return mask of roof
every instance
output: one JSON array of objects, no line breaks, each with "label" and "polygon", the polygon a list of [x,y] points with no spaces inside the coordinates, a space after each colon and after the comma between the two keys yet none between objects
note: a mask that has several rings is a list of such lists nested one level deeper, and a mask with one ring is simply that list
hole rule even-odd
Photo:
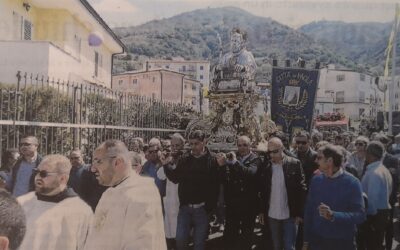
[{"label": "roof", "polygon": [[93,16],[103,27],[117,42],[123,49],[124,51],[128,51],[127,50],[126,46],[122,42],[111,29],[107,24],[101,17],[86,0],[80,0],[80,1]]},{"label": "roof", "polygon": [[174,60],[158,59],[149,59],[151,60],[146,60],[150,63],[210,63],[210,61],[206,60]]},{"label": "roof", "polygon": [[125,72],[121,73],[113,74],[113,76],[130,75],[137,75],[147,73],[151,73],[161,71],[177,74],[183,76],[185,76],[185,74],[170,70],[166,69],[159,68],[155,69],[150,69],[146,71],[147,70],[130,71]]},{"label": "roof", "polygon": [[102,33],[103,31],[106,35],[104,42],[108,43],[111,47],[109,48],[113,51],[118,51],[123,50],[115,53],[122,53],[127,50],[126,46],[122,42],[111,29],[107,24],[88,2],[87,0],[56,0],[58,1],[50,0],[29,0],[30,3],[40,8],[47,9],[53,9],[66,10],[71,13],[71,15],[82,23],[87,29],[92,30],[97,30],[103,28]]}]

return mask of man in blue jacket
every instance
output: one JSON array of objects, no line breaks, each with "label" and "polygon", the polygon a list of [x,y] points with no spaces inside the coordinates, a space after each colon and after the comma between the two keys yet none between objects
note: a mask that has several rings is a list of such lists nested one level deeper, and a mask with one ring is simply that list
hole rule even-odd
[{"label": "man in blue jacket", "polygon": [[352,250],[356,249],[355,242],[356,226],[364,221],[366,216],[364,203],[362,195],[362,190],[360,181],[342,168],[343,158],[340,149],[336,146],[329,144],[319,149],[316,161],[319,166],[320,174],[314,176],[311,182],[306,204],[304,218],[304,238],[303,249],[322,250]]}]

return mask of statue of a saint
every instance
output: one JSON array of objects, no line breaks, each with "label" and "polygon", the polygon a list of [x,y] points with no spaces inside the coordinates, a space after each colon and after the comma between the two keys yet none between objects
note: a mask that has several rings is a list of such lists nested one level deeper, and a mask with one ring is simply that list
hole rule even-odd
[{"label": "statue of a saint", "polygon": [[247,38],[247,33],[237,28],[235,28],[231,31],[230,38],[230,51],[224,55],[220,58],[219,62],[214,69],[214,76],[213,81],[215,90],[218,90],[220,86],[220,82],[228,82],[234,80],[238,80],[240,83],[240,87],[246,86],[248,81],[253,81],[255,76],[255,72],[257,67],[255,60],[251,52],[247,51],[245,45]]}]

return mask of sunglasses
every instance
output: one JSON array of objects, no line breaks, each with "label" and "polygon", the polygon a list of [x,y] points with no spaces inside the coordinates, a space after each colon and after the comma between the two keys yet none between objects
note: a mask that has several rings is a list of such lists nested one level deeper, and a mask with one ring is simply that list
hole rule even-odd
[{"label": "sunglasses", "polygon": [[249,145],[245,144],[237,144],[238,147],[247,147]]},{"label": "sunglasses", "polygon": [[267,151],[268,154],[276,154],[280,152],[280,149],[276,149],[276,150]]},{"label": "sunglasses", "polygon": [[296,141],[296,144],[300,144],[305,145],[309,142],[305,141]]},{"label": "sunglasses", "polygon": [[50,175],[56,175],[60,173],[54,172],[50,172],[45,170],[33,169],[34,176],[35,175],[40,174],[38,175],[42,178],[45,178]]}]

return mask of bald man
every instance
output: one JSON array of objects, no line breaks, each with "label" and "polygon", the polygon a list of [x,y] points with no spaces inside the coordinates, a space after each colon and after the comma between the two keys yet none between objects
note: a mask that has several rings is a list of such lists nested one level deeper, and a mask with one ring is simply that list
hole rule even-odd
[{"label": "bald man", "polygon": [[92,217],[92,212],[89,206],[85,202],[81,200],[73,190],[67,186],[71,165],[69,159],[61,155],[47,155],[34,171],[35,191],[16,198],[21,205],[26,215],[27,225],[27,232],[19,250],[43,250],[66,249],[83,249]]},{"label": "bald man", "polygon": [[284,146],[281,140],[275,137],[268,141],[268,152],[270,159],[262,169],[261,176],[262,183],[261,184],[262,212],[260,216],[261,221],[267,220],[272,237],[273,249],[277,250],[286,249],[295,249],[298,225],[302,221],[305,202],[306,190],[305,178],[300,161],[283,153]]},{"label": "bald man", "polygon": [[95,173],[96,178],[101,185],[110,187],[103,194],[95,210],[95,217],[84,249],[91,250],[112,250],[133,249],[160,250],[166,249],[166,244],[163,223],[163,219],[160,196],[152,178],[139,176],[136,172],[132,170],[130,153],[123,142],[116,140],[108,140],[100,145],[93,153],[93,163],[90,170]]}]

